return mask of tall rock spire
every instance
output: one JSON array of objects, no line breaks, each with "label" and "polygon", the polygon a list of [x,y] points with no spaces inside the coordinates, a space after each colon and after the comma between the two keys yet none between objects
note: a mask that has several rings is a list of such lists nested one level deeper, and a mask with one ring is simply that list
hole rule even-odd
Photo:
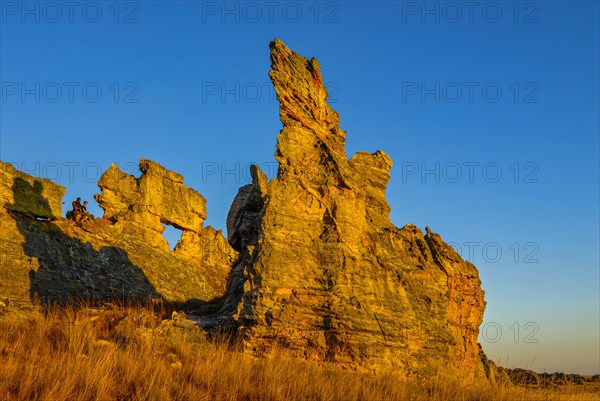
[{"label": "tall rock spire", "polygon": [[468,381],[483,373],[477,338],[485,305],[477,268],[465,261],[436,234],[429,232],[425,235],[412,224],[399,229],[391,223],[385,193],[392,165],[390,157],[382,151],[373,153],[359,152],[348,160],[344,149],[345,132],[340,129],[340,117],[327,103],[327,93],[317,60],[301,57],[276,39],[270,44],[272,68],[270,74],[280,105],[280,117],[284,126],[278,137],[276,156],[280,166],[277,178],[268,182],[257,167],[253,168],[253,183],[240,189],[228,217],[229,238],[241,253],[240,263],[234,269],[223,315],[238,331],[248,351],[260,355],[269,355],[282,347],[292,354],[311,359],[333,361],[348,367],[369,369],[392,368],[409,376],[432,374],[438,368],[449,370]]}]

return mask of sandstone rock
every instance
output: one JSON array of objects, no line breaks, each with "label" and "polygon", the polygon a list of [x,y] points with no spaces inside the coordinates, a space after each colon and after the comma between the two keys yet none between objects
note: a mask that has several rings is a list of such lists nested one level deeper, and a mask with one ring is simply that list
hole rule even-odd
[{"label": "sandstone rock", "polygon": [[[228,274],[237,255],[220,232],[210,227],[203,228],[203,220],[206,216],[205,201],[201,195],[183,184],[183,177],[151,161],[143,159],[139,162],[142,175],[138,179],[122,172],[114,164],[104,173],[99,182],[101,194],[96,196],[105,211],[105,217],[76,226],[73,221],[60,218],[64,188],[47,180],[37,180],[3,163],[0,169],[2,175],[0,221],[2,227],[0,270],[0,294],[10,299],[25,301],[38,297],[45,302],[64,302],[75,299],[106,300],[121,298],[146,300],[154,297],[187,307],[205,307],[218,303],[225,294]],[[161,233],[164,229],[162,223],[172,225],[183,230],[182,239],[173,252]],[[31,217],[48,217],[57,221],[39,221]]]},{"label": "sandstone rock", "polygon": [[193,327],[197,326],[196,322],[187,318],[185,314],[186,313],[180,312],[179,313],[174,311],[171,318],[173,321],[173,325],[176,327],[187,329],[193,328]]},{"label": "sandstone rock", "polygon": [[202,344],[206,343],[209,336],[208,332],[194,322],[185,318],[180,316],[175,318],[162,320],[153,331],[155,333],[161,336],[175,340],[184,340],[192,344]]},{"label": "sandstone rock", "polygon": [[29,215],[33,217],[48,218],[57,218],[61,216],[62,212],[62,198],[66,192],[65,188],[47,179],[36,178],[15,169],[11,164],[0,161],[0,207]]},{"label": "sandstone rock", "polygon": [[372,369],[391,368],[408,376],[433,374],[440,368],[467,381],[485,375],[477,339],[485,305],[477,270],[428,229],[426,234],[411,224],[399,229],[391,223],[385,192],[392,165],[390,157],[381,150],[372,154],[360,152],[348,160],[345,151],[345,132],[341,130],[339,116],[327,103],[327,96],[318,61],[306,59],[288,49],[280,40],[271,43],[271,76],[280,104],[280,117],[284,127],[278,137],[276,156],[279,166],[277,178],[268,182],[257,166],[252,169],[253,183],[241,188],[233,202],[227,221],[229,239],[232,246],[241,252],[239,263],[233,270],[227,298],[221,313],[224,323],[236,329],[248,352],[267,356],[282,348],[299,357],[336,362],[349,368]]},{"label": "sandstone rock", "polygon": [[[275,153],[279,166],[277,178],[269,181],[256,165],[251,168],[252,183],[239,189],[227,217],[228,241],[219,231],[202,225],[206,215],[206,201],[200,194],[184,185],[183,177],[152,161],[141,159],[139,179],[112,165],[99,180],[100,194],[94,196],[104,211],[104,217],[78,226],[72,221],[60,218],[64,187],[31,177],[4,163],[0,164],[0,255],[0,293],[3,303],[12,307],[0,309],[0,315],[37,297],[44,302],[67,302],[75,299],[106,300],[122,298],[146,300],[156,298],[194,310],[193,320],[180,313],[160,322],[155,317],[124,319],[116,329],[140,341],[150,341],[152,335],[178,336],[202,342],[218,322],[241,338],[245,351],[265,357],[283,351],[302,358],[329,361],[353,369],[392,369],[406,376],[432,376],[439,370],[468,382],[484,376],[492,379],[499,371],[476,343],[485,305],[477,268],[464,260],[428,227],[425,233],[411,223],[399,229],[391,222],[385,193],[392,166],[391,158],[383,152],[360,152],[348,158],[345,151],[345,133],[340,127],[340,117],[327,103],[328,96],[317,61],[304,59],[276,39],[271,45],[271,77],[279,100],[282,125]],[[182,237],[173,251],[162,235],[164,223],[182,230]]]},{"label": "sandstone rock", "polygon": [[160,232],[164,231],[161,222],[180,229],[198,232],[202,229],[203,221],[206,217],[206,200],[196,191],[185,186],[183,177],[150,160],[141,159],[139,166],[143,174],[139,179],[124,173],[117,166],[113,165],[102,175],[98,184],[103,192],[95,197],[100,206],[105,212],[105,217],[133,221]]}]

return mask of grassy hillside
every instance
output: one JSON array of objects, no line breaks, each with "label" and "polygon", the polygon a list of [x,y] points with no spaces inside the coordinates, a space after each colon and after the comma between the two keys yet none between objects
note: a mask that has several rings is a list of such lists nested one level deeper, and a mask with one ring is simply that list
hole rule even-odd
[{"label": "grassy hillside", "polygon": [[332,366],[285,358],[256,359],[235,351],[231,346],[207,342],[201,330],[181,325],[167,317],[167,313],[140,307],[116,307],[99,310],[88,308],[55,308],[44,312],[16,313],[0,308],[0,401],[24,400],[78,401],[147,400],[167,401],[172,400],[271,400],[275,401],[300,400],[357,400],[403,400],[476,401],[491,400],[514,401],[547,400],[600,400],[599,396],[580,386],[564,386],[559,389],[528,389],[505,386],[494,388],[466,387],[441,379],[426,383],[406,382],[392,372],[375,374],[344,371]]}]

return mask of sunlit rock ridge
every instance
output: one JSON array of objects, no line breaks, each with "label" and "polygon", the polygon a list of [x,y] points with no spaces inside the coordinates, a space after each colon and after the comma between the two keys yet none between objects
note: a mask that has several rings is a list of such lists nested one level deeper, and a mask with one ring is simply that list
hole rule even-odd
[{"label": "sunlit rock ridge", "polygon": [[[80,226],[62,217],[61,203],[65,190],[60,185],[19,172],[7,163],[0,164],[1,181],[0,298],[15,303],[39,299],[46,302],[63,302],[75,299],[107,300],[117,297],[159,298],[193,311],[210,327],[218,327],[240,341],[245,352],[266,357],[282,352],[305,359],[331,362],[351,369],[368,370],[392,369],[409,377],[434,375],[438,369],[467,381],[485,377],[492,370],[476,341],[485,307],[478,271],[427,227],[425,234],[413,224],[398,228],[390,220],[385,192],[393,162],[385,152],[360,152],[348,158],[345,151],[345,133],[340,127],[340,116],[327,103],[328,96],[317,60],[303,58],[275,39],[270,45],[271,77],[280,105],[280,118],[284,126],[277,138],[276,158],[279,163],[277,178],[269,181],[256,165],[251,168],[252,183],[239,189],[227,217],[227,239],[210,227],[203,227],[206,201],[198,192],[184,185],[183,177],[154,162],[141,159],[139,179],[111,166],[99,180],[100,193],[95,197],[104,211],[104,217]],[[184,231],[174,251],[161,235],[165,223]]]}]

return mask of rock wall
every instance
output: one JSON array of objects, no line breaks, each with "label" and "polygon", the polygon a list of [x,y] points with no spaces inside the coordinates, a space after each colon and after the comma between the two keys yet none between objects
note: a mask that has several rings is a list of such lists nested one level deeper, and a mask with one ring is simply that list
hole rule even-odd
[{"label": "rock wall", "polygon": [[399,229],[391,223],[385,192],[392,165],[390,157],[381,150],[372,154],[360,152],[348,159],[345,152],[345,132],[341,130],[339,116],[326,102],[328,96],[317,60],[308,60],[291,51],[278,39],[271,43],[271,76],[280,104],[280,117],[284,127],[278,137],[276,156],[279,166],[277,178],[268,182],[258,167],[252,167],[253,183],[241,188],[233,202],[227,221],[229,241],[242,257],[232,273],[232,283],[220,317],[243,337],[245,350],[260,355],[271,355],[282,348],[300,357],[335,362],[351,368],[379,369],[391,368],[408,376],[433,374],[438,368],[469,381],[484,374],[477,339],[485,304],[476,266],[465,261],[436,234],[427,229],[426,234],[411,224]]},{"label": "rock wall", "polygon": [[[203,227],[203,221],[206,217],[206,201],[200,194],[184,185],[182,176],[168,170],[154,162],[142,159],[140,163],[141,177],[137,178],[124,173],[113,165],[104,173],[98,184],[102,192],[95,197],[106,213],[103,218],[77,226],[73,221],[61,218],[61,204],[65,189],[59,185],[43,179],[37,179],[15,170],[9,163],[0,164],[1,185],[0,190],[1,257],[0,264],[0,295],[15,302],[26,302],[36,297],[46,302],[63,302],[75,299],[104,300],[118,298],[161,298],[169,302],[206,310],[217,306],[226,292],[227,278],[237,255],[222,235],[211,227]],[[182,230],[182,238],[173,251],[162,235],[164,228],[161,223],[172,225]]]}]

